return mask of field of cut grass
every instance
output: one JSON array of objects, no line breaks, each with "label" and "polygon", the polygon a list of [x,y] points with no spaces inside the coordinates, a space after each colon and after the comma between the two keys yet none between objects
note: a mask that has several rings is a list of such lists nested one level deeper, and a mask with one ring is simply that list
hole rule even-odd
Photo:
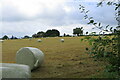
[{"label": "field of cut grass", "polygon": [[37,69],[33,71],[32,72],[32,78],[89,78],[93,76],[99,75],[103,71],[106,64],[104,61],[96,61],[92,58],[90,58],[88,54],[85,53],[85,48],[89,46],[87,42],[82,42],[79,40],[83,37],[61,37],[63,38],[65,39],[65,42],[60,42],[60,37],[55,37],[57,38],[41,38],[42,40],[42,42],[37,42],[37,39],[33,39],[30,41],[29,39],[13,40],[7,40],[2,43],[2,62],[5,63],[15,63],[15,59],[16,53],[20,48],[25,47],[33,47],[38,48],[43,51],[43,52],[45,55],[45,59],[43,64]]}]

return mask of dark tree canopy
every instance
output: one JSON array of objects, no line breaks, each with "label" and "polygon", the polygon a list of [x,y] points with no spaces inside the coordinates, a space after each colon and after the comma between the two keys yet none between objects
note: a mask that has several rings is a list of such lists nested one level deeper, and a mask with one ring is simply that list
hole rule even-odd
[{"label": "dark tree canopy", "polygon": [[47,30],[45,34],[46,37],[53,37],[60,36],[60,32],[58,30],[54,29],[50,30]]},{"label": "dark tree canopy", "polygon": [[78,36],[83,35],[83,27],[79,28],[77,28],[73,29],[73,34]]},{"label": "dark tree canopy", "polygon": [[37,38],[37,34],[33,34],[32,36],[33,38]]},{"label": "dark tree canopy", "polygon": [[8,39],[10,38],[6,35],[2,37],[3,41],[4,39]]},{"label": "dark tree canopy", "polygon": [[37,33],[37,36],[40,37],[45,37],[45,32],[41,31]]},{"label": "dark tree canopy", "polygon": [[48,30],[45,32],[41,31],[36,34],[33,34],[32,37],[35,38],[48,37],[53,37],[60,36],[60,32],[58,30],[54,29],[50,30]]},{"label": "dark tree canopy", "polygon": [[66,36],[65,32],[63,36],[65,37]]},{"label": "dark tree canopy", "polygon": [[9,39],[18,39],[18,38],[12,35],[13,36]]},{"label": "dark tree canopy", "polygon": [[23,37],[25,38],[30,38],[30,37],[26,35],[26,36]]},{"label": "dark tree canopy", "polygon": [[36,34],[33,34],[32,37],[34,38],[38,38],[45,37],[45,32],[41,31]]}]

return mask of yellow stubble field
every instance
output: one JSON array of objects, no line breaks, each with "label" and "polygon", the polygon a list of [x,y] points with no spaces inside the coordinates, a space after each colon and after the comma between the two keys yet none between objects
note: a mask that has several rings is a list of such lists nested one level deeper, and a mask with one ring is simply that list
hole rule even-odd
[{"label": "yellow stubble field", "polygon": [[[37,39],[31,39],[33,40],[25,39],[9,40],[5,40],[2,44],[2,63],[15,63],[16,53],[20,48],[25,47],[34,47],[39,49],[42,50],[45,55],[44,63],[40,67],[35,70],[32,71],[32,78],[90,78],[91,76],[98,75],[103,71],[106,64],[104,61],[96,61],[87,54],[85,48],[88,47],[89,47],[88,42],[81,42],[81,40],[80,39],[84,37],[50,37],[52,38],[41,38],[42,40],[42,42],[37,42]],[[60,40],[61,38],[65,39],[65,42],[60,42]]]}]

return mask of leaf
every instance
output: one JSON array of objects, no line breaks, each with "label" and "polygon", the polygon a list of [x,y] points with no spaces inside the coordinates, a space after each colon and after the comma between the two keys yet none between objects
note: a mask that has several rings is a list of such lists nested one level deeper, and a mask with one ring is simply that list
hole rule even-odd
[{"label": "leaf", "polygon": [[100,27],[98,28],[101,29],[104,27],[102,26]]},{"label": "leaf", "polygon": [[119,8],[117,7],[114,9],[117,10]]},{"label": "leaf", "polygon": [[108,28],[110,26],[108,25],[105,27]]},{"label": "leaf", "polygon": [[107,4],[108,5],[112,5],[112,2],[109,1]]},{"label": "leaf", "polygon": [[82,6],[80,7],[84,8],[86,7]]},{"label": "leaf", "polygon": [[100,26],[102,24],[100,23],[97,25]]},{"label": "leaf", "polygon": [[81,9],[84,11],[86,9]]},{"label": "leaf", "polygon": [[104,30],[107,32],[108,32],[108,30]]},{"label": "leaf", "polygon": [[110,31],[112,31],[113,26],[112,28],[111,26]]},{"label": "leaf", "polygon": [[88,17],[87,15],[84,16],[86,20]]},{"label": "leaf", "polygon": [[88,11],[90,10],[86,11],[86,13],[90,12]]},{"label": "leaf", "polygon": [[97,7],[102,6],[102,2],[99,2],[97,5]]},{"label": "leaf", "polygon": [[120,28],[120,26],[117,26],[117,28]]},{"label": "leaf", "polygon": [[94,21],[95,20],[90,20],[90,23],[93,23]]},{"label": "leaf", "polygon": [[116,2],[115,4],[114,2],[113,5],[117,6]]},{"label": "leaf", "polygon": [[93,19],[93,17],[88,18],[91,19]]},{"label": "leaf", "polygon": [[96,25],[98,23],[93,23],[93,25]]},{"label": "leaf", "polygon": [[87,23],[87,24],[91,24],[89,23],[91,22]]}]

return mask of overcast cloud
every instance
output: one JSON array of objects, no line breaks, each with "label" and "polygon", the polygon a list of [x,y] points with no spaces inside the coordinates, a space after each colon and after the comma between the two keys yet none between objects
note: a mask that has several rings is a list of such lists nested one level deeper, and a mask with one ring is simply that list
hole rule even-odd
[{"label": "overcast cloud", "polygon": [[81,0],[1,0],[0,3],[2,3],[2,7],[0,6],[1,13],[0,17],[2,17],[2,19],[0,19],[0,28],[2,31],[2,36],[4,35],[8,35],[10,38],[12,34],[13,35],[19,37],[24,37],[22,36],[27,35],[31,36],[33,34],[38,32],[39,31],[45,31],[49,29],[58,29],[62,36],[64,33],[68,34],[72,34],[73,32],[73,28],[80,27],[84,27],[84,32],[87,31],[96,31],[91,29],[94,26],[87,25],[87,21],[84,20],[83,14],[81,14],[79,8],[79,4],[81,4],[86,7],[86,9],[90,10],[89,15],[94,17],[95,20],[99,22],[101,22],[105,25],[109,24],[112,26],[116,26],[117,24],[116,20],[114,18],[115,11],[113,6],[109,6],[98,7],[97,9],[96,4],[98,3],[94,2],[91,2],[87,0],[85,1]]}]

